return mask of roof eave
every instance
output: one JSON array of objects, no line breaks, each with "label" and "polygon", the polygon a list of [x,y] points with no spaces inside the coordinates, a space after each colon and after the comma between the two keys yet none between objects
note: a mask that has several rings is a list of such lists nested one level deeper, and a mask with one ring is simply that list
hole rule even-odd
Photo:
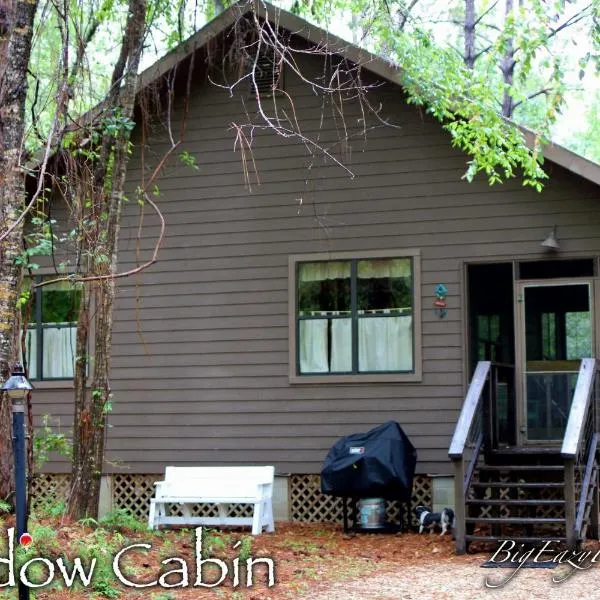
[{"label": "roof eave", "polygon": [[[291,13],[261,0],[242,0],[226,10],[185,41],[141,73],[138,90],[143,89],[167,73],[183,60],[204,46],[231,26],[242,15],[251,11],[275,25],[302,37],[317,46],[326,46],[328,52],[336,53],[392,83],[402,86],[399,67]],[[543,146],[543,154],[545,158],[600,186],[600,165],[583,157],[558,144],[550,143]],[[528,148],[533,149],[536,143],[536,134],[527,128],[519,126],[524,135]],[[80,123],[91,120],[101,112],[102,103],[81,116]]]}]

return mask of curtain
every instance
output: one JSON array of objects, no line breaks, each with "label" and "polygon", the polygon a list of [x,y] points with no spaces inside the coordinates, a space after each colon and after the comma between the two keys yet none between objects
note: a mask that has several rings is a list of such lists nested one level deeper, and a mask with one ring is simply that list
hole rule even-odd
[{"label": "curtain", "polygon": [[331,372],[352,372],[352,334],[351,319],[331,319],[332,335],[331,362],[330,368]]},{"label": "curtain", "polygon": [[413,371],[412,316],[399,316],[397,317],[378,317],[360,318],[358,324],[358,349],[359,371]]},{"label": "curtain", "polygon": [[358,265],[357,272],[358,278],[371,279],[404,278],[411,278],[411,258],[387,259],[376,259],[362,260],[358,261]]},{"label": "curtain", "polygon": [[[76,326],[66,326],[43,328],[43,378],[72,378],[76,345]],[[27,330],[25,350],[23,354],[27,361],[29,377],[33,379],[40,379],[37,361],[37,350],[38,330],[33,328]]]},{"label": "curtain", "polygon": [[[359,260],[357,273],[359,278],[410,278],[412,274],[411,258],[390,259],[386,258],[384,259],[377,259]],[[350,278],[351,274],[351,262],[347,261],[328,261],[326,262],[304,263],[299,264],[299,281],[303,282]]]},{"label": "curtain", "polygon": [[[38,378],[37,367],[37,331],[34,329],[28,329],[27,331],[25,344],[26,346],[23,355],[28,367],[29,378],[33,379]],[[21,339],[19,335],[19,344]]]},{"label": "curtain", "polygon": [[[397,371],[404,372],[413,370],[413,349],[412,316],[399,316],[395,317],[371,317],[358,319],[358,355],[360,372],[381,371]],[[331,356],[328,355],[328,319],[300,320],[299,327],[299,357],[301,373],[351,372],[352,368],[352,336],[351,319],[331,319]]]},{"label": "curtain", "polygon": [[328,372],[327,319],[311,319],[299,321],[299,360],[301,373],[313,373]]},{"label": "curtain", "polygon": [[305,282],[318,281],[350,278],[351,274],[351,266],[350,262],[319,262],[315,263],[301,263],[299,267],[299,282]]},{"label": "curtain", "polygon": [[299,347],[300,373],[309,373],[348,372],[352,370],[351,339],[352,332],[351,327],[351,319],[331,319],[331,356],[328,355],[328,319],[300,320],[299,328],[300,342]]},{"label": "curtain", "polygon": [[44,328],[43,333],[43,378],[72,378],[76,345],[76,326],[63,326],[59,327]]}]

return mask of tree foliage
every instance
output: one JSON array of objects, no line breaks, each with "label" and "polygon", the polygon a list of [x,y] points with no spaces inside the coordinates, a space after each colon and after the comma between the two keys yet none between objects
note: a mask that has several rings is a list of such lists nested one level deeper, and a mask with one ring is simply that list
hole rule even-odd
[{"label": "tree foliage", "polygon": [[[410,80],[427,79],[422,99],[426,105],[431,104],[434,113],[446,119],[445,112],[433,109],[440,88],[442,94],[449,92],[479,105],[481,113],[473,122],[472,131],[465,111],[467,123],[459,128],[467,135],[464,144],[455,137],[455,143],[474,156],[468,177],[473,169],[488,172],[490,157],[495,154],[496,142],[473,145],[469,139],[479,137],[475,130],[497,125],[493,113],[499,112],[505,117],[539,132],[541,142],[547,140],[561,116],[568,97],[572,99],[577,87],[594,85],[594,67],[598,68],[598,20],[600,2],[596,0],[454,0],[444,3],[429,0],[351,0],[314,0],[309,3],[298,0],[294,5],[297,13],[327,26],[346,14],[348,25],[358,31],[354,36],[356,41],[395,63]],[[539,182],[527,164],[523,164],[524,180],[538,187]],[[489,174],[494,182],[504,170],[500,160]],[[509,141],[506,150],[510,156],[517,149],[517,164],[522,163],[517,148]],[[462,61],[474,73],[465,75],[459,65]],[[572,136],[565,141],[575,147],[576,139]],[[540,158],[540,153],[534,148],[533,155]],[[481,146],[484,155],[477,155]],[[436,74],[436,68],[446,73]]]}]

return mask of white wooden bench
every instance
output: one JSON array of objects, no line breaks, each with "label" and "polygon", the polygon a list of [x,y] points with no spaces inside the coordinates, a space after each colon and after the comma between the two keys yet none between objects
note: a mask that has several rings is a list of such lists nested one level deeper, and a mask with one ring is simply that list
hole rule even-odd
[{"label": "white wooden bench", "polygon": [[[209,526],[240,525],[252,525],[252,535],[259,535],[265,526],[268,532],[274,531],[272,500],[274,473],[274,466],[246,467],[181,467],[167,466],[164,481],[156,482],[155,497],[150,500],[149,528],[153,529],[161,525],[205,525]],[[219,517],[200,517],[192,516],[192,506],[199,503],[217,504],[219,513]],[[228,515],[228,506],[232,504],[254,504],[253,517],[234,517]],[[184,516],[172,516],[168,514],[168,504],[180,504]]]}]

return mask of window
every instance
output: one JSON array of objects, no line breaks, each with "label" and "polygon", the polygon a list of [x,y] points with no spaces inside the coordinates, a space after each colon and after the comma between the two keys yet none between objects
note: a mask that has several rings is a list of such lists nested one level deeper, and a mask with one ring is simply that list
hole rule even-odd
[{"label": "window", "polygon": [[418,311],[414,290],[418,288],[418,254],[414,251],[406,255],[402,253],[392,255],[379,253],[353,257],[346,254],[338,254],[331,260],[319,260],[318,256],[292,257],[295,289],[295,346],[293,350],[295,369],[293,375],[301,379],[310,376],[346,376],[364,380],[365,376],[395,375],[394,379],[416,380],[421,375],[418,363],[419,335]]},{"label": "window", "polygon": [[489,315],[481,314],[477,316],[477,360],[480,361],[484,360],[499,361],[499,348],[501,345],[501,340],[500,333],[501,329],[500,324],[500,315],[494,314]]},{"label": "window", "polygon": [[561,259],[559,260],[550,260],[523,262],[519,263],[518,267],[519,273],[519,278],[527,280],[581,277],[593,277],[595,272],[595,263],[594,259],[571,259],[569,260]]},{"label": "window", "polygon": [[30,319],[27,330],[24,353],[29,369],[29,378],[38,380],[59,379],[72,379],[76,349],[76,328],[81,292],[68,282],[63,281],[36,288],[31,291],[33,295]]}]

